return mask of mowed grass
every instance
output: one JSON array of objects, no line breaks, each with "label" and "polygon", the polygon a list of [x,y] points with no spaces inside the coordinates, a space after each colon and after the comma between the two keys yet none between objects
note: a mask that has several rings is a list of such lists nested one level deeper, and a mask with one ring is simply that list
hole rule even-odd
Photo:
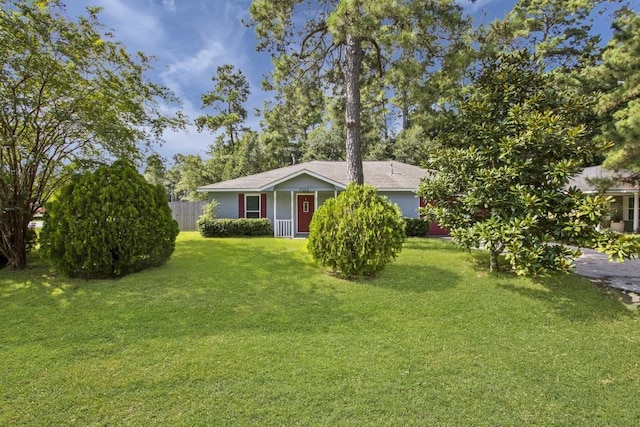
[{"label": "mowed grass", "polygon": [[181,233],[172,259],[164,266],[117,280],[93,281],[71,280],[53,275],[45,264],[34,256],[31,267],[23,272],[0,270],[0,425],[152,426],[241,425],[370,425],[379,426],[440,425],[444,426],[519,425],[640,425],[640,315],[621,304],[615,296],[573,274],[533,280],[484,271],[485,255],[458,250],[452,244],[437,239],[409,240],[401,256],[376,279],[351,282],[334,277],[313,263],[305,248],[306,241],[268,238],[238,239],[204,239],[195,233]]}]

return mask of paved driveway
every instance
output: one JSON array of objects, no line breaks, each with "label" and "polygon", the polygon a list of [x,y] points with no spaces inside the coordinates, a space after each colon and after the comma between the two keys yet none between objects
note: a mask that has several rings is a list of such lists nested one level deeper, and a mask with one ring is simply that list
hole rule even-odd
[{"label": "paved driveway", "polygon": [[583,255],[575,261],[578,274],[594,279],[601,280],[609,286],[619,289],[635,293],[640,295],[640,259],[637,258],[628,260],[622,263],[615,262],[609,262],[607,255],[598,252],[590,249],[581,249]]}]

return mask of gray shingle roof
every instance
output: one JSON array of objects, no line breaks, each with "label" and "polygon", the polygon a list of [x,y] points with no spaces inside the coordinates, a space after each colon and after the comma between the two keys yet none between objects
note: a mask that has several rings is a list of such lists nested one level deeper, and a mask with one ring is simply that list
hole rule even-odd
[{"label": "gray shingle roof", "polygon": [[[602,166],[594,166],[585,168],[582,173],[570,181],[570,186],[574,186],[587,193],[595,193],[596,189],[586,181],[589,178],[612,178],[618,176],[625,176],[625,171],[615,172],[611,170],[603,168]],[[625,182],[619,181],[606,191],[609,193],[624,193],[636,191],[637,187]]]},{"label": "gray shingle roof", "polygon": [[[230,180],[199,187],[196,191],[203,192],[230,191],[260,191],[270,187],[275,184],[305,173],[335,184],[344,188],[348,183],[346,162],[318,161],[311,161]],[[395,161],[364,161],[363,166],[364,178],[365,182],[380,190],[396,190],[415,191],[418,187],[422,178],[428,174],[427,170],[419,167]]]}]

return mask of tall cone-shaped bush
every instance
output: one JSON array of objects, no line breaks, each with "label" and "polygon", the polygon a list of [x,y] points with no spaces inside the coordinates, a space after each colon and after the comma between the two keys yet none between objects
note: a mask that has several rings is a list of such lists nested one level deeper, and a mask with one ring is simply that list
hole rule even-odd
[{"label": "tall cone-shaped bush", "polygon": [[45,254],[62,273],[69,276],[90,278],[118,277],[153,266],[158,266],[167,261],[174,249],[175,240],[179,231],[177,223],[173,220],[164,189],[150,184],[127,162],[119,160],[108,166],[104,166],[73,179],[60,192],[58,197],[48,205],[40,238],[41,248]]}]

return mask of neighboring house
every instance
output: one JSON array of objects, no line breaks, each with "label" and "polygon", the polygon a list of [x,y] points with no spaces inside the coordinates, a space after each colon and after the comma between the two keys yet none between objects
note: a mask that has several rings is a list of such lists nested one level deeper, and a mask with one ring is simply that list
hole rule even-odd
[{"label": "neighboring house", "polygon": [[[624,231],[629,232],[636,232],[640,231],[639,220],[640,222],[640,187],[637,183],[633,184],[615,178],[624,177],[629,173],[622,171],[616,172],[597,166],[593,166],[584,169],[582,173],[569,184],[578,188],[586,193],[595,194],[598,190],[590,180],[595,178],[613,179],[613,184],[604,191],[604,195],[611,196],[614,200],[611,205],[619,208],[621,219],[624,223]],[[612,216],[612,220],[619,219]],[[613,212],[618,209],[612,209]]]},{"label": "neighboring house", "polygon": [[[267,218],[272,222],[275,237],[290,237],[307,234],[313,214],[322,203],[345,189],[348,183],[347,162],[313,161],[293,165],[248,176],[199,187],[198,192],[208,193],[209,199],[215,199],[218,203],[218,218]],[[419,217],[418,209],[421,205],[421,200],[415,195],[421,180],[429,172],[419,167],[393,161],[365,161],[363,165],[365,183],[370,184],[378,190],[378,194],[385,196],[392,202],[397,204],[405,217]],[[445,232],[434,225],[432,234]]]}]

